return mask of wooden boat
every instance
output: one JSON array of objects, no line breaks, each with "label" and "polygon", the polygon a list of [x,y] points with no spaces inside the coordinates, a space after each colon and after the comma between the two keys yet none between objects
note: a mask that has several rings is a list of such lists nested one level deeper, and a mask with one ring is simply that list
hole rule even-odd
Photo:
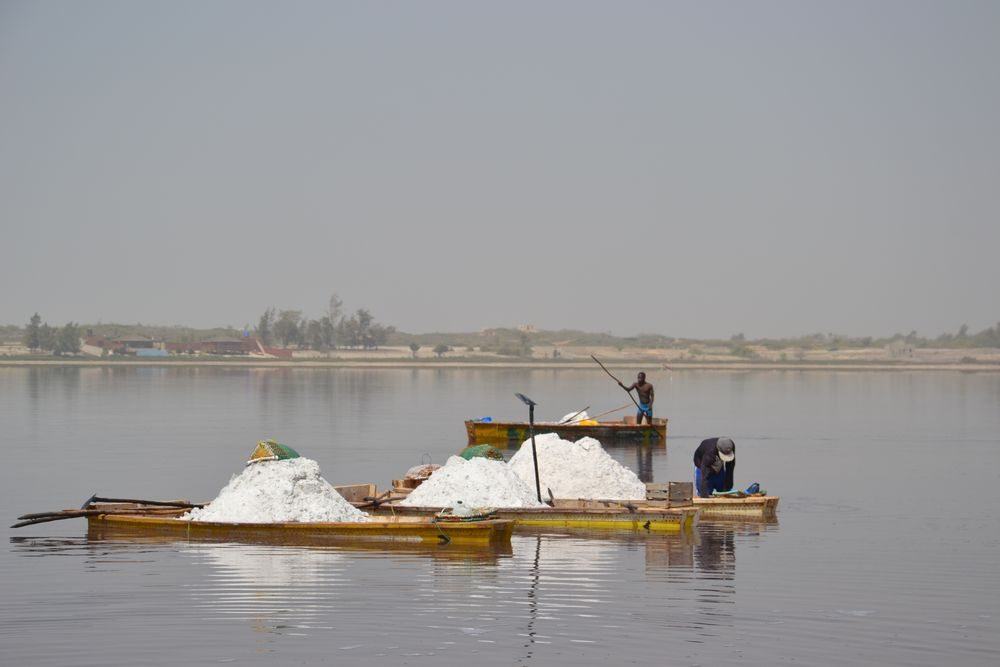
[{"label": "wooden boat", "polygon": [[87,515],[89,530],[120,535],[159,535],[194,540],[311,544],[319,545],[343,542],[404,542],[409,543],[483,545],[509,545],[513,526],[513,521],[501,519],[463,522],[440,522],[428,517],[409,516],[381,517],[365,522],[330,522],[230,523],[181,520],[177,518],[187,510],[179,509],[173,511],[161,509],[145,513],[139,507],[135,513],[115,513],[127,509],[119,505],[107,508],[108,513],[96,513]]},{"label": "wooden boat", "polygon": [[[664,418],[654,418],[652,424],[635,424],[632,420],[602,421],[592,424],[560,424],[552,422],[536,422],[534,426],[536,435],[544,433],[555,433],[564,439],[575,440],[587,436],[592,437],[607,445],[622,444],[634,444],[660,446],[666,446],[667,426],[668,420]],[[465,423],[469,446],[487,444],[499,447],[518,446],[530,437],[528,422],[511,422],[468,420]]]},{"label": "wooden boat", "polygon": [[[656,507],[612,501],[585,501],[555,500],[555,507],[508,509],[496,509],[495,514],[498,519],[514,522],[514,530],[531,527],[600,529],[652,532],[679,532],[691,529],[696,523],[698,511],[693,505],[682,507]],[[382,515],[430,517],[440,512],[442,508],[390,505],[381,505],[375,512]]]},{"label": "wooden boat", "polygon": [[693,499],[694,506],[698,508],[702,519],[709,520],[775,521],[779,497],[775,496],[747,496],[745,497],[721,497],[703,498],[697,497]]}]

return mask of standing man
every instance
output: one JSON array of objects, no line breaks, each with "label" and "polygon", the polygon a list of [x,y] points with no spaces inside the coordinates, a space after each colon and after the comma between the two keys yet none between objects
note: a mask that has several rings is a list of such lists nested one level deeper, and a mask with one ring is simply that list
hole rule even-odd
[{"label": "standing man", "polygon": [[694,453],[693,461],[695,470],[694,477],[695,488],[699,497],[711,497],[713,491],[727,492],[733,488],[733,477],[735,465],[735,445],[732,439],[728,437],[704,439]]},{"label": "standing man", "polygon": [[636,424],[642,424],[643,416],[651,426],[653,415],[652,407],[655,398],[653,384],[646,382],[646,376],[644,372],[639,372],[637,376],[637,381],[627,388],[623,383],[619,382],[619,385],[628,392],[636,389],[639,399],[639,410],[636,415]]}]

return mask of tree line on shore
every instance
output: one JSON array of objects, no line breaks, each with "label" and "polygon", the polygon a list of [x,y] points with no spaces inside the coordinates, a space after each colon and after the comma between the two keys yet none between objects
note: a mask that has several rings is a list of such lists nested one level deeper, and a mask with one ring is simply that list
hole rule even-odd
[{"label": "tree line on shore", "polygon": [[964,348],[1000,348],[1000,323],[973,333],[965,323],[953,333],[947,332],[934,337],[921,336],[915,331],[886,337],[848,336],[831,333],[818,333],[796,337],[751,339],[740,332],[726,339],[677,338],[658,334],[627,336],[572,330],[543,330],[527,332],[521,329],[501,328],[470,332],[412,334],[398,331],[395,326],[380,324],[367,309],[361,308],[350,314],[345,313],[341,299],[334,293],[321,317],[313,319],[304,317],[301,310],[266,309],[253,328],[218,327],[210,329],[160,325],[87,324],[84,328],[72,321],[60,327],[48,325],[36,312],[23,327],[12,325],[0,326],[0,342],[18,340],[31,350],[61,355],[79,353],[82,330],[100,337],[139,335],[177,342],[193,342],[223,337],[236,337],[253,332],[264,344],[327,351],[345,348],[372,349],[387,345],[408,346],[415,357],[420,349],[430,349],[438,358],[454,349],[464,349],[466,353],[477,351],[508,356],[531,357],[532,346],[539,345],[662,349],[689,349],[693,346],[728,346],[736,356],[752,356],[754,346],[775,350],[829,350],[885,347],[895,343],[917,348],[959,349]]},{"label": "tree line on shore", "polygon": [[326,312],[319,319],[307,319],[300,310],[277,310],[273,307],[268,308],[259,318],[254,333],[263,344],[270,345],[277,342],[286,347],[293,346],[323,351],[345,348],[377,349],[380,345],[385,345],[390,335],[396,332],[395,326],[379,324],[369,311],[362,308],[349,315],[343,313],[343,301],[334,293],[330,298]]},{"label": "tree line on shore", "polygon": [[80,352],[80,330],[78,325],[72,322],[68,322],[62,327],[52,327],[47,322],[43,322],[37,311],[30,319],[25,328],[23,339],[24,345],[33,351],[39,351],[50,352],[58,356],[66,354],[74,354]]}]

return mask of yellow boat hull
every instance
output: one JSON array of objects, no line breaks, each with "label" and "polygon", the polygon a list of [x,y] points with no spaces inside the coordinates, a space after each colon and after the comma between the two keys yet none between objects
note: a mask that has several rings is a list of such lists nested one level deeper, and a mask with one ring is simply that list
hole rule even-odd
[{"label": "yellow boat hull", "polygon": [[693,498],[694,506],[698,508],[702,518],[706,520],[732,520],[755,521],[767,521],[777,519],[778,496],[750,496],[742,498],[727,498],[723,497],[703,498]]},{"label": "yellow boat hull", "polygon": [[[660,446],[666,446],[667,428],[668,419],[655,417],[652,424],[635,425],[622,422],[601,422],[592,425],[582,424],[572,424],[536,423],[533,428],[536,435],[544,433],[557,433],[561,438],[575,441],[586,436],[593,437],[605,445],[624,444]],[[530,437],[529,423],[525,422],[505,422],[470,420],[465,422],[469,446],[487,444],[502,448],[517,447]]]},{"label": "yellow boat hull", "polygon": [[[627,509],[586,509],[550,508],[501,509],[495,512],[498,519],[512,521],[515,529],[525,527],[573,528],[668,533],[675,533],[691,529],[697,521],[698,511],[694,506],[666,509],[641,507],[632,512]],[[380,508],[379,513],[393,513],[404,516],[432,516],[441,508],[428,508],[393,506],[389,508]]]},{"label": "yellow boat hull", "polygon": [[191,540],[254,542],[322,545],[346,542],[395,542],[436,544],[451,543],[463,545],[509,545],[514,522],[498,519],[475,522],[433,522],[425,517],[381,517],[375,520],[353,523],[225,523],[181,520],[176,518],[127,515],[102,514],[87,517],[90,531],[100,531],[107,535],[164,535]]}]

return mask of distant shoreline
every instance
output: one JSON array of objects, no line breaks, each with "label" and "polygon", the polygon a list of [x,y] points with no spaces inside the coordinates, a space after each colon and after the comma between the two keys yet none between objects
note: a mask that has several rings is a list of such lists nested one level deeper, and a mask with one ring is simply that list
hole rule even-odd
[{"label": "distant shoreline", "polygon": [[[234,359],[6,359],[0,358],[0,367],[217,367],[240,368],[359,369],[530,369],[548,370],[569,369],[577,370],[597,368],[592,362],[572,361],[559,362],[544,361],[408,360],[298,360]],[[671,361],[668,370],[748,371],[752,370],[813,371],[948,371],[1000,373],[1000,364],[982,363],[905,363],[828,361],[824,362],[706,362],[681,362]],[[668,371],[661,360],[609,360],[603,360],[608,367],[623,369],[643,369],[655,373]]]}]

